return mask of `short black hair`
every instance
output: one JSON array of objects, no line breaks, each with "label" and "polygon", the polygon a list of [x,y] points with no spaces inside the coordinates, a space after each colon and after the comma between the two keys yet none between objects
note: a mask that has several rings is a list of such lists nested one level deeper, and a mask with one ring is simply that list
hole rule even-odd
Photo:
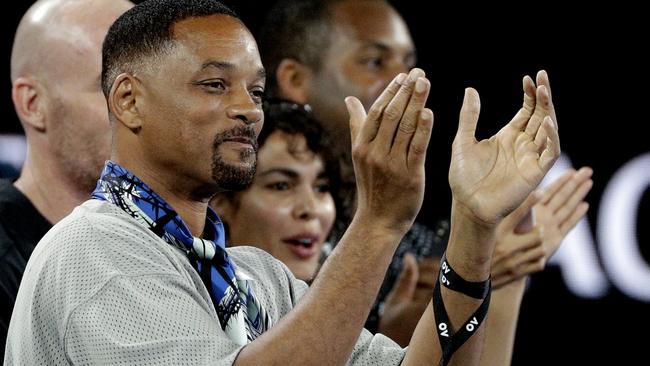
[{"label": "short black hair", "polygon": [[113,82],[118,75],[123,72],[133,72],[133,67],[144,57],[156,55],[168,48],[173,38],[173,26],[177,23],[188,18],[208,16],[218,14],[226,15],[239,19],[237,15],[230,9],[216,0],[147,0],[135,6],[123,14],[112,24],[103,43],[102,56],[102,90],[107,98]]},{"label": "short black hair", "polygon": [[[265,119],[264,126],[258,137],[258,143],[261,148],[269,136],[278,130],[290,135],[300,135],[305,137],[307,145],[310,151],[318,155],[324,154],[331,155],[330,150],[334,150],[331,140],[321,125],[313,116],[309,105],[304,105],[290,101],[278,98],[267,98],[263,104]],[[328,176],[333,175],[337,174],[328,174]]]},{"label": "short black hair", "polygon": [[284,59],[290,58],[308,66],[316,71],[320,69],[323,53],[330,47],[331,19],[331,5],[343,0],[280,0],[271,8],[259,33],[259,44],[262,61],[267,72],[267,94],[273,97],[279,97],[275,74],[280,63]]},{"label": "short black hair", "polygon": [[[354,188],[348,187],[343,180],[341,165],[343,157],[335,147],[332,139],[314,117],[309,106],[295,103],[278,98],[270,98],[264,101],[264,110],[265,118],[264,125],[258,137],[258,144],[261,149],[269,137],[278,130],[291,136],[303,136],[310,151],[322,159],[324,167],[325,176],[328,180],[330,193],[333,198],[336,210],[336,220],[328,239],[335,243],[342,235],[351,221],[353,205],[348,202],[350,198],[349,191]],[[240,192],[226,191],[218,194],[233,202],[237,202],[237,196]],[[292,147],[289,145],[289,152],[293,155]]]}]

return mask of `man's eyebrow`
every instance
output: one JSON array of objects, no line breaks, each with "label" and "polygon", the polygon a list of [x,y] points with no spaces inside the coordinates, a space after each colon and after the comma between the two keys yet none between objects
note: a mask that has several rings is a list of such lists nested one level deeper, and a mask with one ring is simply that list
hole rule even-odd
[{"label": "man's eyebrow", "polygon": [[[231,70],[236,67],[234,63],[223,61],[211,60],[202,64],[201,70],[209,67],[213,67],[218,69],[227,70]],[[266,79],[266,71],[262,66],[256,71],[256,76],[260,79]]]},{"label": "man's eyebrow", "polygon": [[262,67],[258,69],[257,74],[258,78],[261,79],[265,79],[266,77],[266,72],[264,68]]},{"label": "man's eyebrow", "polygon": [[211,60],[204,63],[203,64],[201,68],[204,69],[210,67],[214,67],[220,69],[230,70],[236,67],[233,63],[223,61]]},{"label": "man's eyebrow", "polygon": [[366,42],[362,47],[362,49],[369,49],[371,48],[378,49],[381,51],[389,51],[390,47],[387,45],[383,43],[375,41],[369,41],[371,42]]},{"label": "man's eyebrow", "polygon": [[[388,52],[392,48],[388,45],[384,43],[377,41],[369,41],[365,43],[364,43],[361,48],[364,49],[377,49],[383,52]],[[408,57],[417,57],[417,53],[415,49],[411,48],[407,54]]]}]

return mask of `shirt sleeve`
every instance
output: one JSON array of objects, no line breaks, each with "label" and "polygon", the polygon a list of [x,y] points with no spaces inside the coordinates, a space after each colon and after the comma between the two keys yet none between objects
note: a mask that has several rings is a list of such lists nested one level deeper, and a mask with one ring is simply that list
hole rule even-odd
[{"label": "shirt sleeve", "polygon": [[[385,335],[379,333],[374,335],[366,329],[362,330],[347,364],[350,366],[383,366],[400,365],[407,351]],[[296,279],[286,267],[283,267],[288,278],[290,291],[293,293],[292,297],[296,300],[301,299],[308,290],[307,286],[303,281]],[[342,316],[342,314],[337,314],[336,316]]]},{"label": "shirt sleeve", "polygon": [[402,348],[392,340],[382,334],[378,333],[374,335],[367,330],[363,329],[348,362],[350,366],[380,366],[400,365],[406,353],[406,349]]},{"label": "shirt sleeve", "polygon": [[71,364],[80,365],[114,364],[153,365],[232,365],[242,347],[232,341],[221,328],[219,321],[209,303],[179,275],[162,274],[136,276],[116,275],[95,295],[74,309],[67,321],[65,339],[66,356]]}]

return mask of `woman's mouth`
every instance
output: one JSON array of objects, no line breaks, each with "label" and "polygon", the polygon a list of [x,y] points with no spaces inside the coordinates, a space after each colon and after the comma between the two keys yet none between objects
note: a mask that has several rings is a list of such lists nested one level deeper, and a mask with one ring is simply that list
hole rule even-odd
[{"label": "woman's mouth", "polygon": [[288,245],[289,250],[300,259],[308,259],[312,257],[318,253],[320,249],[319,244],[319,238],[314,235],[299,235],[284,239],[283,238],[283,242]]}]

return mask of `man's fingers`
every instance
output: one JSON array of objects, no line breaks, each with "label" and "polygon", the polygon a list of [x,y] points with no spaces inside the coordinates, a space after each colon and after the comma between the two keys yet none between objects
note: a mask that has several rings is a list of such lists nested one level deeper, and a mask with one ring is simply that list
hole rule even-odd
[{"label": "man's fingers", "polygon": [[[358,136],[361,130],[365,128],[366,129],[372,128],[369,123],[364,125],[366,118],[366,113],[364,108],[361,102],[355,97],[346,97],[345,102],[349,116],[349,123],[351,136],[351,140],[354,145],[357,140]],[[366,134],[370,134],[367,131]]]},{"label": "man's fingers", "polygon": [[516,253],[523,251],[531,250],[533,248],[542,246],[542,238],[540,230],[537,228],[533,228],[530,232],[518,235],[510,235],[505,238],[499,240],[496,244],[495,261],[506,261],[510,258],[516,258]]},{"label": "man's fingers", "polygon": [[526,249],[516,253],[517,259],[517,263],[523,264],[528,262],[535,261],[546,256],[545,248],[543,246],[539,246],[531,246]]},{"label": "man's fingers", "polygon": [[424,166],[426,158],[426,154],[431,135],[433,124],[433,120],[434,118],[433,113],[430,109],[426,108],[420,112],[416,130],[412,137],[408,151],[407,166],[410,169],[420,166]]},{"label": "man's fingers", "polygon": [[540,201],[540,203],[545,205],[550,203],[560,189],[562,189],[565,185],[573,176],[577,172],[573,169],[569,169],[569,170],[563,173],[560,177],[555,179],[550,185],[546,186],[543,190],[543,195]]},{"label": "man's fingers", "polygon": [[544,70],[539,70],[536,76],[536,81],[537,85],[545,85],[547,89],[549,96],[552,102],[552,94],[550,86],[550,82],[549,80],[548,73]]},{"label": "man's fingers", "polygon": [[544,174],[549,170],[560,155],[560,142],[558,133],[557,126],[551,118],[547,116],[544,121],[542,125],[546,132],[547,140],[543,151],[539,159],[539,166]]},{"label": "man's fingers", "polygon": [[566,221],[577,208],[578,206],[584,199],[593,186],[593,180],[588,180],[581,183],[576,189],[568,198],[563,206],[557,211],[556,216],[559,223]]},{"label": "man's fingers", "polygon": [[519,276],[514,279],[520,278],[534,273],[540,272],[544,269],[547,262],[548,258],[542,256],[535,260],[527,262],[521,265],[519,269]]},{"label": "man's fingers", "polygon": [[403,73],[399,73],[380,95],[368,111],[367,125],[368,123],[367,131],[364,131],[362,138],[363,143],[371,141],[376,137],[381,121],[382,115],[384,110],[400,89],[405,82],[407,75]]},{"label": "man's fingers", "polygon": [[541,154],[544,149],[545,148],[548,141],[549,135],[549,130],[543,127],[538,129],[533,141],[537,148],[537,149],[536,153]]},{"label": "man's fingers", "polygon": [[552,97],[552,93],[549,78],[547,72],[544,70],[540,70],[537,74],[536,78],[537,82],[537,85],[544,85],[548,93],[549,99],[549,114],[555,123],[558,121],[556,115]]},{"label": "man's fingers", "polygon": [[[554,193],[547,205],[550,210],[555,214],[571,200],[571,198],[577,199],[577,201],[581,201],[589,190],[588,188],[583,195],[578,194],[576,197],[576,190],[584,183],[588,181],[592,174],[592,169],[587,167],[582,167],[579,171],[572,175],[569,180],[565,181],[563,185]],[[579,203],[576,201],[574,207]]]},{"label": "man's fingers", "polygon": [[534,83],[531,77],[526,75],[522,81],[522,86],[524,93],[522,109],[520,109],[509,123],[510,126],[518,131],[524,131],[530,119],[534,112],[537,103],[536,88]]},{"label": "man's fingers", "polygon": [[560,231],[564,237],[570,230],[571,230],[588,211],[589,205],[587,202],[581,202],[573,212],[569,218],[563,222],[560,226]]},{"label": "man's fingers", "polygon": [[523,79],[523,83],[524,99],[522,108],[526,110],[531,116],[534,112],[536,100],[536,91],[535,84],[530,76],[526,75]]},{"label": "man's fingers", "polygon": [[[377,149],[387,155],[391,148],[395,136],[396,130],[401,121],[405,116],[406,109],[412,97],[415,88],[416,82],[419,78],[424,78],[424,72],[420,69],[412,69],[407,78],[395,95],[383,111],[381,118],[381,122],[375,139],[377,142]],[[411,120],[411,125],[414,123]]]},{"label": "man's fingers", "polygon": [[552,95],[550,83],[548,75],[545,70],[540,70],[536,76],[537,90],[538,88],[537,99],[537,103],[535,108],[535,112],[529,124],[526,129],[526,132],[533,137],[546,115],[550,115],[552,119],[557,125],[557,120],[554,107],[552,100]]},{"label": "man's fingers", "polygon": [[[541,246],[537,245],[526,250],[522,250],[512,254],[510,257],[504,259],[499,267],[494,269],[492,275],[493,288],[497,288],[524,276],[528,274],[540,271],[543,267],[546,260],[545,255],[545,249]],[[541,269],[536,269],[541,265]]]},{"label": "man's fingers", "polygon": [[478,92],[472,88],[466,88],[459,118],[459,124],[455,139],[455,142],[459,143],[461,146],[467,143],[472,143],[476,142],[475,135],[476,128],[480,112],[480,100]]},{"label": "man's fingers", "polygon": [[418,123],[429,93],[430,83],[426,78],[418,78],[415,85],[415,90],[402,117],[395,134],[393,145],[391,149],[391,153],[401,157],[402,155],[406,159],[409,148],[409,145],[417,128]]},{"label": "man's fingers", "polygon": [[542,85],[538,85],[536,91],[536,103],[534,111],[527,124],[525,130],[526,133],[531,136],[536,136],[538,131],[540,128],[543,121],[546,116],[550,115],[550,97],[547,90],[546,86]]}]

